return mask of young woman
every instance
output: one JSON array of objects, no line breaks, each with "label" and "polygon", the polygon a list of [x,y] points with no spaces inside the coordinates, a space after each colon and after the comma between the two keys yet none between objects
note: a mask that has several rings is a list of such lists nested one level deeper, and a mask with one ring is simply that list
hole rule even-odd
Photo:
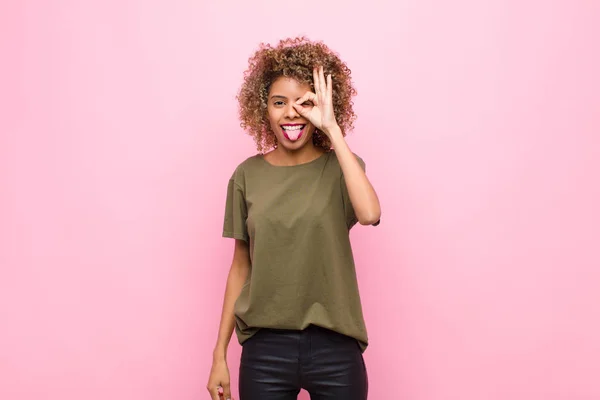
[{"label": "young woman", "polygon": [[230,375],[226,360],[227,349],[234,327],[242,349],[239,383],[240,400],[278,400],[295,399],[302,388],[307,389],[313,399],[363,400],[367,398],[368,380],[363,355],[368,343],[348,231],[358,222],[362,225],[377,225],[380,220],[380,205],[377,195],[366,175],[364,162],[350,150],[344,138],[355,118],[351,98],[356,92],[352,85],[349,68],[326,45],[303,38],[282,40],[277,46],[262,45],[250,60],[239,96],[241,124],[254,138],[260,153],[247,159],[236,168],[228,184],[223,236],[235,239],[234,255],[227,282],[220,326],[207,388],[214,400],[231,398]]}]

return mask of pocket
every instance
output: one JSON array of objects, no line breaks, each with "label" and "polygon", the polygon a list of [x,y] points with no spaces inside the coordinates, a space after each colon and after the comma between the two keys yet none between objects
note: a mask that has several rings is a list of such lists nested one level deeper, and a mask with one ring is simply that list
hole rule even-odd
[{"label": "pocket", "polygon": [[263,329],[259,329],[255,332],[241,344],[242,347],[246,346],[251,343],[255,341],[262,333],[263,331]]},{"label": "pocket", "polygon": [[354,339],[358,353],[362,363],[363,368],[366,375],[366,362],[365,362],[362,349],[358,340]]},{"label": "pocket", "polygon": [[332,330],[324,328],[319,328],[328,341],[338,344],[348,344],[355,340],[355,339],[351,337]]},{"label": "pocket", "polygon": [[246,365],[254,356],[256,352],[255,347],[256,342],[259,340],[258,335],[262,332],[259,330],[241,344],[242,349],[241,356],[241,364]]}]

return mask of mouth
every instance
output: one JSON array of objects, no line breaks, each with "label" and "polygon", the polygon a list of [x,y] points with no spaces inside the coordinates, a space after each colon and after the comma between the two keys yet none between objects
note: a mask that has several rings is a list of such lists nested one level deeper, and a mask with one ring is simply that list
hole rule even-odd
[{"label": "mouth", "polygon": [[288,140],[292,141],[296,141],[300,139],[302,137],[305,130],[306,124],[286,124],[281,126],[284,135]]}]

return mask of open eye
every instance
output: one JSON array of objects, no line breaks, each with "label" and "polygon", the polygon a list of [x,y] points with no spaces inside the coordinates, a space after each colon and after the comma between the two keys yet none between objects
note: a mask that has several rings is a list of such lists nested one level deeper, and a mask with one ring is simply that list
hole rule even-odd
[{"label": "open eye", "polygon": [[273,103],[274,106],[283,106],[284,104],[284,102],[279,100],[275,101]]},{"label": "open eye", "polygon": [[302,104],[305,107],[312,107],[314,105],[312,101],[307,101]]}]

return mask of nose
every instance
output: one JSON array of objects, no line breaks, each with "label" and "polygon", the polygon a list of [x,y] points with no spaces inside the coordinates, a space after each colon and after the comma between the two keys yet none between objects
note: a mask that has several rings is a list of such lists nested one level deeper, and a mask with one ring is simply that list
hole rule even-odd
[{"label": "nose", "polygon": [[299,115],[295,108],[293,107],[293,103],[290,102],[287,106],[285,113],[286,117],[289,119],[293,119],[299,117]]}]

